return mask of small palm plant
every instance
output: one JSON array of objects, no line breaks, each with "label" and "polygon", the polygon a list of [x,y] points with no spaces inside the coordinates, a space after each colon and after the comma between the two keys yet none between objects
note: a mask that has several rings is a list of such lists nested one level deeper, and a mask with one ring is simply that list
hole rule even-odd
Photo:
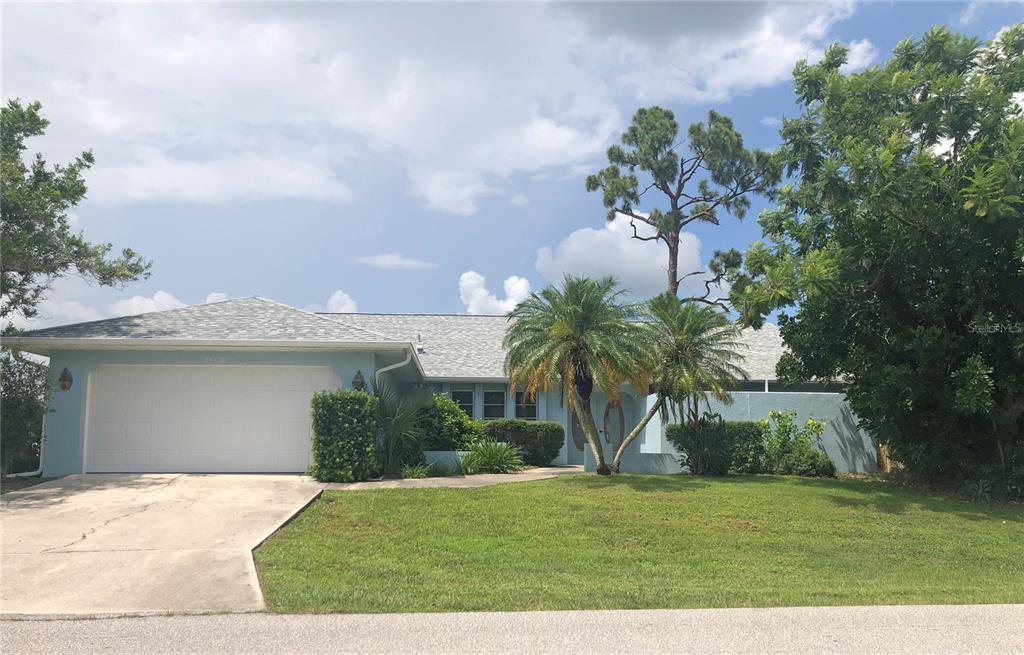
[{"label": "small palm plant", "polygon": [[561,288],[550,286],[524,300],[510,312],[504,344],[506,350],[505,369],[513,387],[521,387],[528,397],[535,397],[538,392],[566,385],[568,406],[577,416],[597,463],[597,473],[604,475],[611,473],[599,441],[590,401],[595,387],[603,391],[611,403],[618,402],[621,384],[629,382],[639,389],[647,389],[651,367],[650,349],[646,347],[644,332],[635,319],[642,313],[642,306],[623,302],[624,292],[612,276],[597,280],[566,275]]},{"label": "small palm plant", "polygon": [[378,417],[381,433],[379,460],[385,477],[400,477],[404,466],[421,464],[422,455],[422,443],[424,436],[418,424],[418,419],[422,410],[431,402],[431,394],[424,392],[415,392],[405,395],[400,395],[395,387],[381,379],[375,386],[373,392],[378,399]]},{"label": "small palm plant", "polygon": [[699,400],[709,395],[724,402],[732,401],[729,393],[737,380],[746,379],[746,374],[740,366],[744,358],[740,353],[740,330],[724,313],[711,306],[692,301],[683,301],[671,293],[663,293],[649,301],[644,323],[645,339],[656,359],[654,380],[657,398],[643,418],[622,442],[613,459],[612,470],[617,471],[626,448],[639,434],[658,411],[670,400],[685,405],[694,422],[698,419]]}]

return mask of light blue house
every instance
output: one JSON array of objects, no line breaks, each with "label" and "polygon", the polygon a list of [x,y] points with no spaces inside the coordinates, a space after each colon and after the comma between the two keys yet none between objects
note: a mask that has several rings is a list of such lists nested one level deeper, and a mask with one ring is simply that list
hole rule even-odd
[{"label": "light blue house", "polygon": [[[317,389],[368,386],[383,378],[403,389],[424,385],[449,395],[473,418],[539,418],[559,422],[566,430],[566,440],[555,464],[586,464],[583,436],[556,392],[541,394],[530,402],[510,390],[503,370],[505,317],[431,314],[313,314],[262,298],[252,297],[146,314],[42,329],[3,339],[5,346],[50,357],[51,393],[44,431],[43,476],[92,472],[304,472],[310,464],[310,398]],[[873,471],[876,463],[873,442],[857,428],[842,395],[822,388],[785,389],[774,381],[774,367],[783,345],[773,325],[760,330],[744,332],[749,382],[728,408],[717,408],[726,418],[759,420],[771,409],[788,409],[829,423],[824,445],[840,471]],[[612,406],[598,393],[592,400],[603,444],[610,456],[645,410],[650,398],[624,387],[621,404]],[[663,439],[663,425],[656,419],[630,447],[623,470],[677,471],[676,454]]]}]

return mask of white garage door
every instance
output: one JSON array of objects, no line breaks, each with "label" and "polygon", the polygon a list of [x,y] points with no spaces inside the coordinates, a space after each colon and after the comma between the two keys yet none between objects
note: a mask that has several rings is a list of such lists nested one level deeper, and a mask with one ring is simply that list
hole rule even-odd
[{"label": "white garage door", "polygon": [[339,387],[337,375],[330,367],[308,366],[247,366],[201,365],[193,366],[102,366],[95,369],[89,382],[85,470],[89,472],[303,472],[310,465],[311,445],[310,399],[316,390]]}]

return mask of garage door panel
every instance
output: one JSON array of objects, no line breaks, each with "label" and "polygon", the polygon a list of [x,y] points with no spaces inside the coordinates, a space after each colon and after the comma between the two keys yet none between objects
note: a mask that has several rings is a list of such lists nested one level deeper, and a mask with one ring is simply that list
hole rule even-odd
[{"label": "garage door panel", "polygon": [[149,471],[304,472],[310,464],[310,399],[316,390],[339,387],[336,374],[330,367],[209,365],[205,366],[123,366],[97,367],[90,381],[86,466],[89,472]]}]

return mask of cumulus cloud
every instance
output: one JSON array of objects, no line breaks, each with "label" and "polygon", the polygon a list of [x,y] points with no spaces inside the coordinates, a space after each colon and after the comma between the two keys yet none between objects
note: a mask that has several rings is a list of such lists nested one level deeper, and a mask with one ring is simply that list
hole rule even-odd
[{"label": "cumulus cloud", "polygon": [[586,15],[590,23],[604,25],[606,38],[583,43],[590,59],[611,71],[616,86],[628,90],[643,103],[671,100],[690,102],[724,102],[736,95],[788,80],[794,63],[800,59],[816,60],[830,40],[831,27],[853,14],[853,2],[828,3],[646,3],[642,12],[626,3],[570,3],[564,11]]},{"label": "cumulus cloud", "polygon": [[[554,248],[543,247],[538,250],[535,262],[535,269],[550,281],[558,283],[565,274],[592,277],[612,275],[635,297],[646,298],[662,292],[666,289],[667,251],[662,243],[655,241],[642,241],[632,238],[633,229],[628,218],[620,215],[600,229],[584,228],[572,232]],[[701,262],[701,243],[695,235],[684,232],[681,236],[678,268],[680,275],[704,269]],[[682,279],[680,291],[683,295],[703,294],[704,286],[699,276]],[[640,236],[651,236],[651,228],[638,222],[637,229]]]},{"label": "cumulus cloud", "polygon": [[467,314],[504,314],[512,310],[518,303],[523,301],[530,295],[531,289],[529,281],[525,278],[513,275],[505,279],[503,286],[505,298],[501,299],[487,289],[485,276],[471,270],[463,273],[459,279],[458,286],[461,300],[466,307]]},{"label": "cumulus cloud", "polygon": [[762,125],[769,127],[776,127],[782,124],[779,118],[772,116],[765,116],[760,119],[759,122]]},{"label": "cumulus cloud", "polygon": [[211,292],[206,296],[205,303],[221,302],[228,299],[228,295],[222,292],[215,292]]},{"label": "cumulus cloud", "polygon": [[358,311],[356,301],[348,294],[341,290],[336,290],[327,301],[326,308],[328,312],[341,313],[349,313]]},{"label": "cumulus cloud", "polygon": [[878,52],[874,45],[867,39],[854,40],[848,44],[848,50],[847,63],[841,67],[841,72],[848,73],[859,71],[875,63],[878,58]]},{"label": "cumulus cloud", "polygon": [[405,256],[398,252],[361,257],[355,261],[377,268],[387,270],[419,270],[437,267],[436,263]]},{"label": "cumulus cloud", "polygon": [[127,299],[115,302],[111,307],[112,314],[116,316],[134,315],[183,307],[186,304],[168,292],[158,290],[150,297],[137,295]]},{"label": "cumulus cloud", "polygon": [[985,10],[995,7],[1021,4],[1024,0],[971,0],[964,9],[960,15],[958,21],[960,26],[966,26],[974,23]]},{"label": "cumulus cloud", "polygon": [[640,102],[715,102],[786,80],[796,59],[817,57],[831,37],[830,28],[850,14],[849,3],[649,3],[639,9],[630,3],[476,3],[387,5],[361,4],[274,5],[270,4],[56,5],[36,3],[4,7],[4,88],[12,95],[41,100],[52,125],[38,145],[54,160],[64,160],[91,146],[98,162],[89,175],[91,202],[178,201],[218,203],[296,198],[340,203],[354,194],[347,179],[374,168],[396,167],[406,175],[409,190],[431,209],[465,216],[476,212],[485,197],[522,202],[512,183],[514,175],[561,176],[597,159],[624,125],[620,108],[631,110]]},{"label": "cumulus cloud", "polygon": [[45,299],[38,305],[36,316],[31,319],[26,319],[18,315],[11,318],[11,322],[17,329],[36,329],[51,326],[97,320],[105,318],[104,314],[78,301],[56,298],[52,299]]}]

